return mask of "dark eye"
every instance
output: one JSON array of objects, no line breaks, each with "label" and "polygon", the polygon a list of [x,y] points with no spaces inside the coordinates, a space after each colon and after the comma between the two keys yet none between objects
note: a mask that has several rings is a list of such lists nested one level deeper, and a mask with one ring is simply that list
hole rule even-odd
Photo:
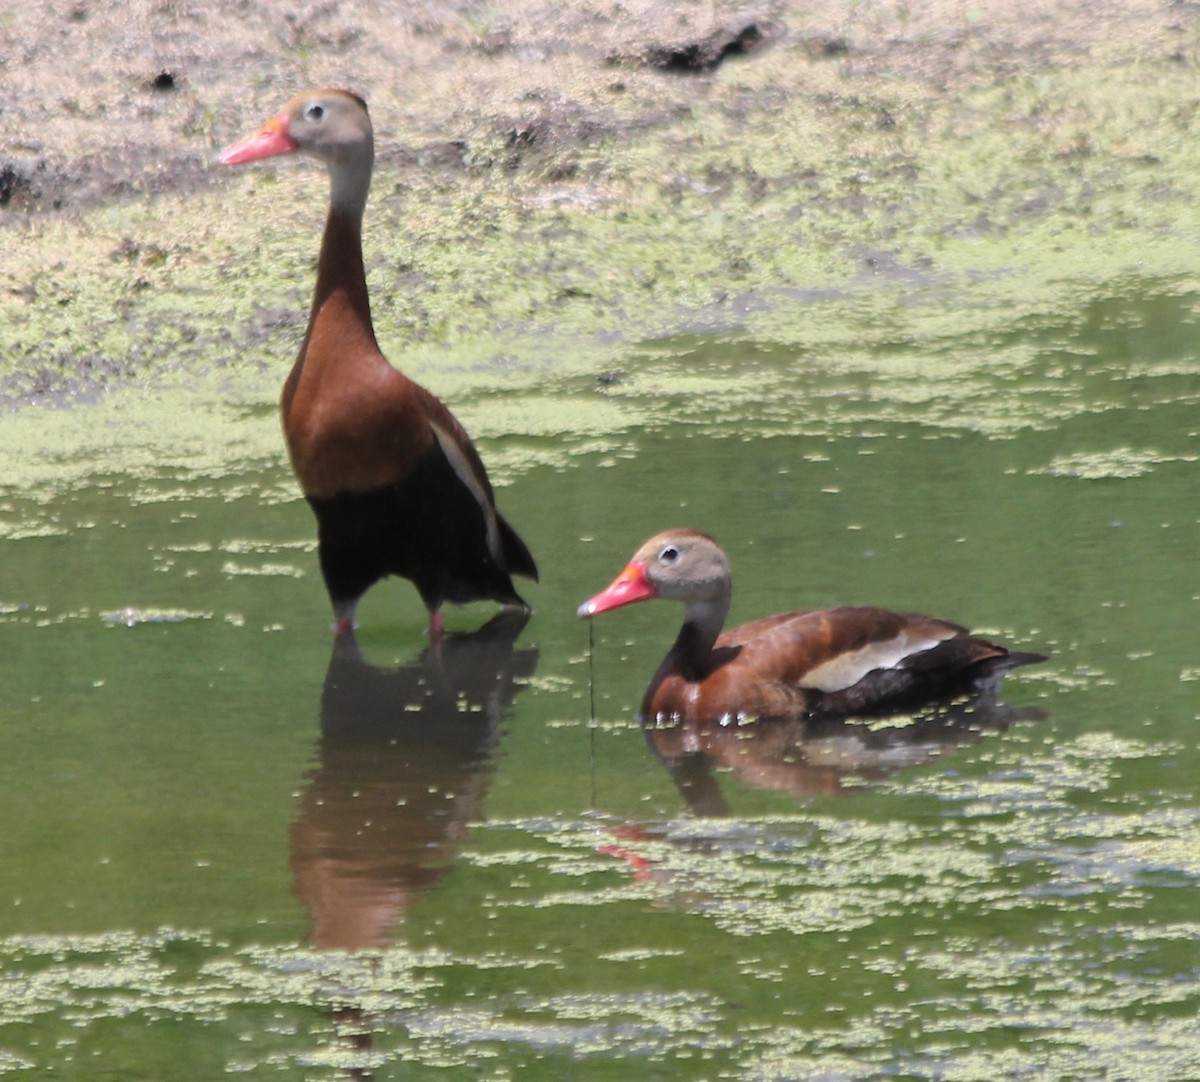
[{"label": "dark eye", "polygon": [[314,103],[308,106],[305,110],[305,118],[312,121],[319,121],[324,118],[326,111],[322,105]]},{"label": "dark eye", "polygon": [[659,556],[660,562],[671,564],[675,562],[678,558],[679,554],[678,550],[672,546],[667,546],[661,551]]}]

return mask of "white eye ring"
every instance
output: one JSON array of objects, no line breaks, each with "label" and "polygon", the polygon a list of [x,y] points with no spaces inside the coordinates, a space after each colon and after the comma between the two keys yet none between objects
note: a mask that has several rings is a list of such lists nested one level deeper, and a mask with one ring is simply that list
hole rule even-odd
[{"label": "white eye ring", "polygon": [[659,558],[660,562],[667,563],[673,563],[679,558],[679,550],[673,546],[666,546],[660,553]]},{"label": "white eye ring", "polygon": [[314,103],[307,106],[304,114],[306,119],[314,121],[319,121],[324,119],[326,112],[325,107],[318,103]]}]

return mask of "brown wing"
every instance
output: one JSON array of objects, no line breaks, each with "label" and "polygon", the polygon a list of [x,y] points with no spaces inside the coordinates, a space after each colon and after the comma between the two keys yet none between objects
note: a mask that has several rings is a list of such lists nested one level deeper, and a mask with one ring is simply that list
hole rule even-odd
[{"label": "brown wing", "polygon": [[828,694],[850,688],[874,670],[899,668],[945,641],[967,636],[966,628],[924,615],[902,614],[872,607],[842,607],[792,614],[758,629],[752,624],[728,633],[734,641],[745,632],[742,664],[761,679],[772,680]]}]

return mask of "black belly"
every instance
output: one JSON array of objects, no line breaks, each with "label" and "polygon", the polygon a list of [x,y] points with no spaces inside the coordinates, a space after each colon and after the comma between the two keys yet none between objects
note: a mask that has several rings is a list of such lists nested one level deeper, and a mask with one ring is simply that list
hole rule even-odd
[{"label": "black belly", "polygon": [[[443,455],[435,449],[401,482],[359,493],[342,493],[330,498],[308,498],[318,520],[319,559],[324,579],[333,603],[357,600],[372,584],[391,574],[411,579],[431,612],[444,602],[461,603],[483,599],[523,605],[507,571],[488,550],[485,514]],[[501,532],[512,532],[505,523]]]}]

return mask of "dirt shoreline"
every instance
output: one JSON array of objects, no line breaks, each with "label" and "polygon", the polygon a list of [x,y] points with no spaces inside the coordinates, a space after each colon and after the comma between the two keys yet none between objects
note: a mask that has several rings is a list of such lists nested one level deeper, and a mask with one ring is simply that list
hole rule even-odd
[{"label": "dirt shoreline", "polygon": [[392,154],[396,168],[466,168],[483,164],[471,141],[499,138],[509,153],[484,155],[489,166],[534,169],[550,182],[570,177],[571,165],[554,159],[576,147],[607,140],[642,138],[684,116],[703,116],[722,63],[740,64],[772,48],[795,57],[795,79],[743,104],[746,117],[779,108],[780,100],[822,90],[805,87],[807,68],[835,64],[852,92],[871,94],[897,79],[939,95],[1057,67],[1125,57],[1128,62],[1191,63],[1197,12],[1185,4],[1035,2],[1015,8],[1002,0],[924,5],[919,13],[902,1],[869,5],[768,3],[732,8],[716,3],[631,2],[579,5],[516,2],[500,6],[447,2],[309,5],[296,14],[283,3],[136,3],[109,10],[81,1],[34,7],[0,31],[5,78],[7,146],[0,154],[0,201],[6,222],[22,214],[86,211],[104,202],[196,190],[225,180],[212,166],[212,153],[279,98],[306,84],[347,84],[364,92],[405,148]]},{"label": "dirt shoreline", "polygon": [[[972,234],[1002,236],[1058,213],[1124,189],[1134,213],[1154,185],[1168,202],[1192,207],[1197,103],[1193,87],[1200,39],[1200,6],[1143,2],[938,3],[762,3],[745,6],[641,0],[574,5],[518,0],[502,5],[434,0],[370,5],[136,1],[113,7],[76,0],[31,8],[0,28],[7,140],[0,154],[0,231],[11,281],[0,314],[10,316],[0,373],[9,402],[36,398],[77,377],[84,387],[132,378],[161,363],[162,351],[140,346],[133,294],[170,292],[187,265],[238,254],[252,244],[237,219],[258,220],[257,184],[214,165],[216,149],[255,125],[300,85],[349,84],[369,98],[381,148],[369,231],[400,224],[425,247],[386,255],[407,298],[398,324],[419,340],[446,324],[481,326],[471,308],[488,307],[490,326],[503,324],[514,306],[535,323],[549,303],[506,294],[525,285],[499,276],[449,302],[445,283],[470,273],[444,250],[454,237],[471,244],[472,214],[490,218],[490,231],[541,235],[545,251],[583,231],[586,212],[645,223],[663,249],[648,257],[635,229],[615,230],[601,250],[660,310],[705,297],[889,272],[902,277],[937,261],[935,244]],[[564,244],[539,269],[560,275],[555,304],[594,308],[594,331],[623,310],[586,245],[575,255]],[[759,257],[778,228],[803,219],[812,263],[795,269],[781,254],[764,274]],[[745,240],[723,239],[720,260],[687,232],[703,214],[746,225]],[[112,319],[113,296],[123,333],[87,351],[70,320]],[[191,314],[186,340],[210,341],[230,331]],[[267,283],[257,288],[261,306],[278,312],[296,300]],[[257,315],[238,330],[264,343],[271,323]],[[304,253],[314,242],[297,230],[293,250]],[[281,231],[300,219],[282,208]],[[211,223],[217,199],[227,223]]]}]

